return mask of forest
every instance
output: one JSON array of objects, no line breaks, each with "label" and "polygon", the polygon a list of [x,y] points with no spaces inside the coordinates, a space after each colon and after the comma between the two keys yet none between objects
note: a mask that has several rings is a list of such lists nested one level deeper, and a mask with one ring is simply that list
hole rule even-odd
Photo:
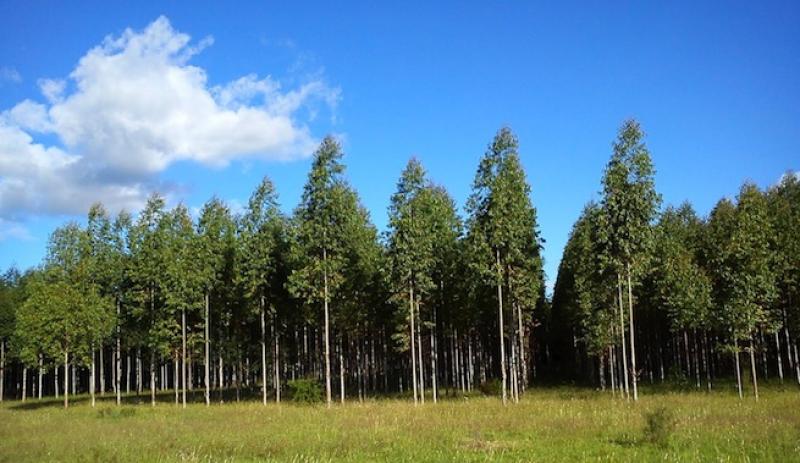
[{"label": "forest", "polygon": [[541,236],[530,185],[521,164],[517,139],[510,129],[501,127],[481,158],[462,214],[449,192],[429,179],[421,162],[413,157],[399,176],[389,207],[387,232],[379,233],[346,176],[341,144],[333,137],[324,138],[315,153],[300,202],[289,216],[281,211],[276,184],[265,176],[240,214],[219,198],[212,198],[196,213],[182,203],[169,208],[164,197],[154,193],[139,214],[111,214],[97,201],[84,222],[68,222],[51,233],[45,259],[35,269],[7,269],[0,283],[0,400],[62,399],[65,409],[75,394],[121,403],[131,395],[155,405],[169,399],[174,404],[298,400],[332,403],[396,396],[419,405],[475,391],[512,405],[536,385],[562,384],[605,391],[621,400],[638,401],[643,385],[672,384],[703,392],[728,384],[742,400],[758,400],[760,379],[800,386],[800,232],[800,178],[789,172],[767,190],[745,182],[735,198],[721,198],[706,218],[697,214],[690,203],[663,205],[655,183],[655,166],[638,121],[627,120],[616,135],[605,170],[599,174],[599,202],[588,202],[572,228],[551,294],[546,291]]}]

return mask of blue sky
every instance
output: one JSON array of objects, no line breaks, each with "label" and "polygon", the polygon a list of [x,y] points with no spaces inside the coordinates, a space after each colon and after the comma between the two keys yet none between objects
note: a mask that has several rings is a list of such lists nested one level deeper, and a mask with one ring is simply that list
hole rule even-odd
[{"label": "blue sky", "polygon": [[428,2],[391,5],[278,2],[237,3],[171,2],[114,3],[0,2],[0,267],[36,265],[44,254],[48,234],[60,223],[79,216],[93,199],[118,207],[134,208],[153,189],[196,208],[213,195],[242,205],[263,174],[274,179],[287,212],[297,203],[308,168],[310,147],[328,132],[340,135],[344,142],[348,175],[379,228],[385,228],[388,201],[400,172],[410,156],[418,156],[435,182],[444,185],[463,206],[480,156],[498,128],[507,124],[517,133],[545,244],[546,269],[552,284],[568,232],[586,201],[598,198],[599,180],[617,129],[624,118],[635,117],[643,124],[657,170],[657,186],[667,204],[689,200],[705,214],[721,196],[733,196],[746,179],[765,187],[800,165],[800,2],[647,2],[597,2],[539,5],[532,2]]}]

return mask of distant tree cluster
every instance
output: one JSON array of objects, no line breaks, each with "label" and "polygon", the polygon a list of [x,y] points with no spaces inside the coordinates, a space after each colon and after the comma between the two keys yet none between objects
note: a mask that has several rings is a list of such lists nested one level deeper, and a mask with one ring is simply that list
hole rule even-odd
[{"label": "distant tree cluster", "polygon": [[172,390],[176,404],[203,398],[206,404],[260,392],[262,401],[280,400],[287,381],[312,380],[323,384],[327,404],[351,394],[361,399],[371,394],[408,393],[419,401],[460,390],[466,391],[502,375],[502,393],[517,398],[528,382],[535,309],[543,302],[544,285],[536,214],[511,130],[502,129],[486,152],[476,176],[466,232],[454,202],[444,188],[431,182],[417,159],[412,159],[400,177],[389,211],[389,230],[381,237],[344,175],[341,145],[332,137],[325,138],[316,151],[300,203],[289,218],[281,212],[273,183],[266,177],[254,192],[243,214],[234,214],[223,201],[212,197],[194,220],[184,204],[168,209],[163,198],[154,194],[136,218],[124,212],[112,218],[99,202],[91,208],[85,227],[72,222],[53,231],[44,263],[24,274],[9,269],[0,285],[0,338],[2,350],[2,385],[24,400],[28,394],[63,396],[65,408],[72,393],[113,394],[119,404],[124,393],[140,395],[147,388],[153,405],[160,391]]},{"label": "distant tree cluster", "polygon": [[745,183],[735,203],[722,199],[707,219],[699,219],[689,204],[663,209],[654,182],[654,167],[638,123],[628,120],[621,128],[602,181],[602,201],[588,204],[573,228],[560,265],[552,299],[545,297],[541,239],[528,183],[518,155],[518,140],[508,128],[500,129],[480,161],[462,219],[448,191],[430,181],[420,161],[410,159],[390,200],[388,230],[380,235],[345,176],[340,143],[327,137],[316,150],[299,205],[289,217],[281,211],[274,183],[265,177],[240,215],[214,197],[194,217],[182,203],[170,209],[160,195],[153,195],[136,218],[123,212],[112,218],[100,203],[91,207],[85,226],[71,222],[53,231],[43,263],[23,273],[10,268],[0,282],[0,397],[63,396],[65,408],[72,393],[113,394],[117,403],[149,389],[150,403],[172,394],[175,402],[239,400],[243,396],[277,401],[301,384],[322,391],[327,404],[352,397],[399,394],[421,402],[472,390],[495,391],[506,401],[516,402],[534,378],[582,379],[636,400],[639,382],[678,380],[710,388],[718,378],[736,377],[741,395],[743,370],[739,353],[745,351],[755,392],[759,374],[800,375],[796,337],[800,324],[800,181],[792,174],[766,192]]},{"label": "distant tree cluster", "polygon": [[765,191],[748,182],[742,186],[735,202],[722,198],[706,218],[699,218],[689,202],[658,212],[660,199],[654,188],[652,163],[640,127],[632,120],[622,127],[603,178],[602,202],[587,204],[572,230],[559,269],[552,302],[552,339],[561,375],[580,376],[627,397],[637,398],[637,381],[679,381],[710,390],[717,378],[733,375],[741,398],[743,370],[740,353],[746,353],[753,393],[758,398],[758,377],[794,375],[800,385],[797,335],[800,324],[800,232],[800,182],[795,174],[786,174],[778,184]]}]

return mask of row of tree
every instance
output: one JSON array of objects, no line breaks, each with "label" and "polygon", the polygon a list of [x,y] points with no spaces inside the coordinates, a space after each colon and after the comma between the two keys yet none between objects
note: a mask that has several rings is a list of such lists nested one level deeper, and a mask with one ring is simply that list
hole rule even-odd
[{"label": "row of tree", "polygon": [[[480,161],[462,220],[448,191],[430,181],[418,160],[410,159],[391,198],[387,233],[379,234],[344,175],[341,146],[331,137],[324,139],[315,154],[301,200],[290,217],[282,213],[273,183],[265,177],[240,215],[213,197],[194,218],[183,204],[168,209],[162,197],[154,194],[136,218],[124,212],[112,218],[99,203],[91,208],[85,226],[72,222],[53,231],[43,264],[23,274],[10,269],[0,281],[0,396],[56,395],[88,392],[94,404],[96,392],[139,396],[148,387],[153,405],[159,391],[173,390],[175,403],[239,399],[245,393],[279,401],[288,381],[301,380],[322,383],[328,405],[349,395],[405,394],[418,403],[478,387],[515,402],[533,379],[543,376],[584,381],[637,400],[639,381],[681,381],[701,389],[734,377],[742,395],[742,375],[749,374],[757,397],[757,376],[794,374],[800,384],[797,332],[800,327],[800,180],[791,174],[767,192],[745,183],[735,203],[722,199],[706,219],[699,218],[688,204],[663,209],[655,188],[653,164],[639,124],[628,120],[621,127],[602,180],[601,202],[587,204],[571,233],[559,269],[552,300],[545,297],[541,239],[515,136],[505,127],[498,132]],[[740,366],[740,352],[746,352],[749,371]]]},{"label": "row of tree", "polygon": [[800,183],[796,174],[786,174],[778,184],[764,192],[751,183],[744,183],[734,203],[726,198],[719,201],[706,219],[699,218],[689,203],[667,207],[657,215],[659,200],[653,185],[653,169],[641,130],[634,121],[624,125],[603,178],[602,202],[587,204],[573,228],[559,268],[552,301],[552,336],[561,374],[593,380],[600,386],[637,399],[637,381],[644,377],[651,383],[667,377],[711,389],[717,378],[734,375],[740,397],[743,393],[740,353],[746,352],[753,393],[758,398],[758,376],[776,375],[782,383],[787,370],[800,383],[797,334],[800,327]]},{"label": "row of tree", "polygon": [[11,269],[0,284],[0,387],[11,387],[15,396],[62,394],[67,408],[70,394],[88,392],[94,405],[96,393],[114,392],[119,404],[124,394],[140,394],[148,387],[153,405],[159,390],[173,389],[176,404],[201,389],[207,405],[218,391],[220,399],[259,389],[264,404],[270,395],[279,401],[287,379],[305,378],[324,383],[326,403],[350,394],[410,393],[415,401],[437,400],[441,391],[467,390],[500,376],[503,400],[518,399],[530,376],[533,312],[544,302],[541,245],[529,188],[517,152],[517,138],[506,128],[500,130],[481,160],[467,208],[469,214],[465,227],[449,194],[429,180],[421,164],[413,158],[403,172],[391,201],[388,232],[381,237],[345,177],[340,144],[331,137],[324,139],[315,154],[301,201],[290,218],[281,213],[274,185],[265,177],[241,214],[235,214],[219,199],[208,200],[195,221],[182,203],[169,210],[163,198],[154,194],[136,218],[124,212],[112,218],[99,202],[90,209],[85,226],[71,222],[53,231],[43,264],[23,274]]}]

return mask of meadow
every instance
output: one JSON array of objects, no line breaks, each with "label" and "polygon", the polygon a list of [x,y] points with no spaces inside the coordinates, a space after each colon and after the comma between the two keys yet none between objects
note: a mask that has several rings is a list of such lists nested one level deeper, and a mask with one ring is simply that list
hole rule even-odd
[{"label": "meadow", "polygon": [[206,462],[217,461],[236,462],[269,461],[321,462],[390,461],[425,462],[446,461],[800,461],[800,395],[795,388],[765,387],[758,402],[749,397],[740,401],[731,389],[709,393],[645,389],[638,404],[612,398],[610,393],[570,387],[537,388],[527,392],[519,404],[504,405],[495,397],[471,396],[452,398],[417,406],[404,399],[373,399],[333,406],[286,403],[264,405],[255,401],[216,403],[210,407],[194,402],[185,409],[167,402],[167,395],[155,408],[130,396],[122,407],[116,407],[109,396],[92,408],[85,397],[79,398],[65,411],[55,399],[4,402],[0,408],[0,461]]}]

